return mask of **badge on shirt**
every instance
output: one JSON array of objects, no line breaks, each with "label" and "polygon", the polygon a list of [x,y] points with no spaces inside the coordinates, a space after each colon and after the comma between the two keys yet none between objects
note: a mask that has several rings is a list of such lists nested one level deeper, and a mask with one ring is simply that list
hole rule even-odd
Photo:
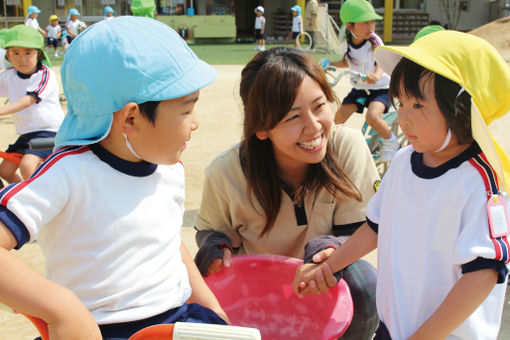
[{"label": "badge on shirt", "polygon": [[380,180],[376,180],[373,185],[375,193],[376,192],[377,192],[381,183],[381,181]]},{"label": "badge on shirt", "polygon": [[487,201],[487,209],[489,221],[490,232],[492,238],[498,238],[504,236],[510,235],[510,220],[508,214],[508,209],[505,200],[502,196],[498,195],[494,195]]}]

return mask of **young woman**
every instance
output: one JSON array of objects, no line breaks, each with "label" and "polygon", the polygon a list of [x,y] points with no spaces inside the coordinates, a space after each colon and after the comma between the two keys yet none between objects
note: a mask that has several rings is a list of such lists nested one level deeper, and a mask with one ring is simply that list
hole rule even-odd
[{"label": "young woman", "polygon": [[[277,254],[311,261],[313,255],[326,248],[339,246],[339,240],[332,235],[348,238],[365,220],[366,205],[375,192],[374,186],[379,178],[366,143],[358,130],[343,125],[335,126],[333,122],[334,114],[331,105],[336,99],[319,65],[308,55],[296,49],[276,48],[257,54],[242,71],[240,93],[244,106],[244,137],[240,144],[234,145],[214,159],[207,169],[201,208],[196,219],[197,239],[200,248],[195,259],[203,275],[211,274],[230,264],[232,254]],[[366,262],[358,261],[344,271],[343,276],[349,285],[355,306],[355,316],[343,339],[371,339],[378,322],[375,309],[374,290],[376,277],[374,268]],[[322,290],[328,282],[318,282],[317,290]]]}]

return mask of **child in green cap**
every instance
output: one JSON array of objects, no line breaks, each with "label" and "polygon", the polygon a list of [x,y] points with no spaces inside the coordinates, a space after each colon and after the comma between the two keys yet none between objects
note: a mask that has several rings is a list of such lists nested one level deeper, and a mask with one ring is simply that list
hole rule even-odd
[{"label": "child in green cap", "polygon": [[[34,28],[24,25],[18,25],[5,32],[3,46],[6,50],[6,59],[14,66],[5,70],[0,76],[0,95],[9,97],[9,104],[0,108],[0,116],[12,114],[16,131],[20,136],[15,143],[10,145],[6,151],[9,153],[14,152],[24,154],[19,164],[11,160],[4,159],[0,165],[0,176],[9,183],[16,182],[29,177],[37,167],[51,152],[49,151],[31,150],[28,145],[31,139],[43,137],[54,137],[64,117],[64,113],[59,102],[59,85],[56,75],[53,70],[43,63],[48,62],[48,57],[43,50],[44,46],[44,38]],[[20,168],[21,178],[15,171]]]},{"label": "child in green cap", "polygon": [[[372,5],[367,0],[347,0],[340,9],[340,15],[345,31],[345,39],[342,43],[344,54],[342,60],[330,64],[337,67],[347,67],[362,74],[366,75],[366,80],[360,81],[356,83],[352,82],[353,88],[349,94],[344,98],[340,107],[336,113],[335,124],[343,124],[355,112],[362,113],[367,106],[366,122],[383,137],[382,146],[381,161],[390,162],[399,146],[397,138],[391,131],[388,125],[382,117],[382,114],[387,112],[389,107],[388,91],[390,78],[377,64],[374,57],[375,48],[384,44],[381,39],[375,32],[375,20],[383,19],[375,11]],[[371,91],[369,95],[365,92],[365,88]],[[358,85],[362,81],[362,86]]]}]

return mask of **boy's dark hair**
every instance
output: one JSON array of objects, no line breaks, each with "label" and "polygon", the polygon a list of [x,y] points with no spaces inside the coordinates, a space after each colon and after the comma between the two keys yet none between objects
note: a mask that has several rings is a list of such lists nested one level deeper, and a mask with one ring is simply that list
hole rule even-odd
[{"label": "boy's dark hair", "polygon": [[156,116],[156,112],[157,108],[160,103],[160,101],[148,101],[140,104],[138,104],[141,114],[145,117],[154,125],[155,123]]},{"label": "boy's dark hair", "polygon": [[432,71],[425,68],[406,58],[402,58],[393,71],[391,75],[389,94],[390,98],[397,98],[404,94],[419,99],[424,99],[423,89],[419,83],[423,77],[427,81],[434,81],[434,87],[435,99],[443,116],[446,120],[448,126],[456,137],[459,144],[469,144],[473,142],[473,138],[471,130],[471,97],[465,90],[459,95],[461,86],[457,83]]}]

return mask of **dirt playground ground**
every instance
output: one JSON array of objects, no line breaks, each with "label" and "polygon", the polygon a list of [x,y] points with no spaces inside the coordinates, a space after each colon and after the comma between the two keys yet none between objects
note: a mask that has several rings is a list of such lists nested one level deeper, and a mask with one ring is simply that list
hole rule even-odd
[{"label": "dirt playground ground", "polygon": [[[183,160],[186,170],[186,211],[184,226],[182,233],[183,239],[192,253],[196,253],[196,247],[194,243],[194,230],[191,226],[194,214],[200,205],[204,169],[214,156],[232,144],[238,142],[241,136],[241,107],[238,95],[238,88],[242,66],[229,66],[215,65],[219,72],[219,77],[214,83],[201,91],[201,96],[197,106],[197,110],[201,124],[199,129],[192,134],[192,138],[183,156]],[[0,340],[32,340],[37,334],[36,330],[25,318],[15,314],[8,308],[0,304]],[[15,253],[38,272],[44,273],[44,261],[38,245],[36,243],[27,245]],[[494,134],[499,137],[506,150],[510,153],[510,114],[493,124],[491,128]],[[16,136],[10,117],[0,117],[0,149],[5,150],[6,146],[15,140]],[[334,88],[340,99],[345,96],[350,88],[348,81],[344,80]],[[510,312],[506,312],[504,318],[504,326],[499,339],[510,339],[510,332],[506,327],[510,322]],[[349,120],[348,124],[357,127],[361,127],[364,116],[356,115]],[[376,253],[372,253],[367,258],[372,264],[376,265]],[[505,303],[506,309],[510,310],[508,296]]]}]

